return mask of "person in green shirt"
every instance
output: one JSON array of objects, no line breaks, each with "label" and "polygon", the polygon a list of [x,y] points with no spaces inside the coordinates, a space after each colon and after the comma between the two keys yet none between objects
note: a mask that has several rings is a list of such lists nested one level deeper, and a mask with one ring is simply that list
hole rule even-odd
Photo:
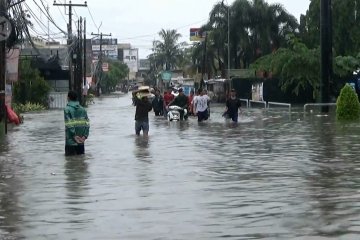
[{"label": "person in green shirt", "polygon": [[64,110],[65,132],[65,156],[74,155],[79,155],[85,153],[85,146],[84,144],[89,135],[89,131],[90,127],[89,119],[86,110],[82,107],[77,99],[77,93],[72,90],[68,92],[68,101],[67,105]]}]

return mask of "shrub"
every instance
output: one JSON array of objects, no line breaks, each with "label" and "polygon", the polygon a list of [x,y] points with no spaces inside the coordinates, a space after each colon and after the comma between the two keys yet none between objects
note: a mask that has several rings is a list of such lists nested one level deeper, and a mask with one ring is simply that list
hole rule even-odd
[{"label": "shrub", "polygon": [[348,84],[346,84],[342,89],[338,98],[337,101],[336,116],[338,120],[347,120],[351,121],[360,119],[360,105],[357,94],[356,93],[352,87]]},{"label": "shrub", "polygon": [[21,113],[28,112],[41,111],[46,110],[46,107],[43,105],[36,103],[31,103],[27,102],[26,104],[21,104],[13,103],[12,106],[15,112],[19,115]]}]

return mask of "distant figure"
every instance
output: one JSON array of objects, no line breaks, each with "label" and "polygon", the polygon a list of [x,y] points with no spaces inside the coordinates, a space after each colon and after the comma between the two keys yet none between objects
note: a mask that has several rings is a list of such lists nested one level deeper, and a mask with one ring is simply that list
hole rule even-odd
[{"label": "distant figure", "polygon": [[210,105],[211,99],[209,95],[208,94],[208,90],[204,89],[204,96],[206,96],[208,100],[207,102],[207,106],[208,116],[210,119],[211,110],[210,109]]},{"label": "distant figure", "polygon": [[238,122],[238,117],[239,111],[241,107],[241,103],[239,99],[236,97],[236,93],[235,89],[232,89],[230,93],[230,97],[226,102],[226,106],[225,113],[222,115],[225,116],[227,115],[227,117],[232,119],[233,122]]},{"label": "distant figure", "polygon": [[160,95],[160,91],[158,90],[155,91],[155,96],[153,100],[152,101],[152,106],[156,117],[157,116],[162,116],[163,114],[163,97]]},{"label": "distant figure", "polygon": [[65,130],[65,134],[66,138],[65,143],[65,156],[85,154],[85,142],[89,135],[89,131],[90,127],[89,119],[86,110],[82,107],[77,99],[77,93],[74,91],[68,91],[68,101],[67,105],[64,110]]},{"label": "distant figure", "polygon": [[170,102],[174,100],[174,95],[171,94],[171,89],[169,88],[164,94],[163,98],[164,108],[163,112],[165,117],[167,116],[167,107],[170,103]]},{"label": "distant figure", "polygon": [[149,128],[149,121],[148,114],[152,109],[152,105],[148,99],[149,95],[141,95],[141,99],[140,100],[137,96],[135,99],[136,103],[135,123],[135,132],[137,136],[139,136],[142,129],[143,133],[143,136],[146,137],[148,136]]},{"label": "distant figure", "polygon": [[199,89],[198,92],[198,96],[195,96],[193,100],[194,108],[194,110],[198,117],[198,122],[201,122],[208,119],[208,105],[209,97],[206,95],[204,95],[204,91],[201,89]]},{"label": "distant figure", "polygon": [[188,97],[188,115],[191,116],[189,115],[194,115],[193,108],[193,103],[192,105],[194,96],[194,91],[192,90],[191,89],[190,94]]}]

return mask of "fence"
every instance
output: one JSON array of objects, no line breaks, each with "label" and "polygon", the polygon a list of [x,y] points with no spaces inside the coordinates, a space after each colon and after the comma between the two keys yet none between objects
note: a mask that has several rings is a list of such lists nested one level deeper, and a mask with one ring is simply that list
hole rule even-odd
[{"label": "fence", "polygon": [[336,106],[336,103],[308,103],[310,104],[305,104],[304,107],[304,112],[306,112],[308,107],[312,107],[310,106],[315,107],[330,106]]},{"label": "fence", "polygon": [[49,103],[49,108],[52,109],[62,109],[66,107],[67,101],[67,92],[50,92],[49,95],[48,99]]},{"label": "fence", "polygon": [[256,101],[250,100],[249,103],[249,107],[253,106],[251,105],[253,104],[257,104],[264,105],[264,109],[265,108],[267,107],[267,103],[264,101]]},{"label": "fence", "polygon": [[242,102],[245,102],[246,104],[246,108],[249,108],[249,100],[247,99],[240,99],[242,98],[238,99]]},{"label": "fence", "polygon": [[269,109],[271,105],[278,106],[283,106],[289,108],[289,111],[291,111],[291,104],[285,103],[272,102],[268,102],[268,107]]}]

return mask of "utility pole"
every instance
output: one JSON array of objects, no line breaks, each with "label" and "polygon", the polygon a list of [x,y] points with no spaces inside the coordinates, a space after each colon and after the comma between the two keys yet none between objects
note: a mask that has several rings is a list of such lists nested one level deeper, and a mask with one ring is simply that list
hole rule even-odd
[{"label": "utility pole", "polygon": [[98,96],[100,95],[99,86],[98,86],[101,81],[102,75],[102,62],[103,58],[102,49],[103,36],[111,36],[111,32],[110,34],[102,34],[104,33],[97,34],[91,33],[91,35],[96,36],[100,36],[100,51],[98,59],[98,65],[100,69],[99,68],[98,78],[96,82],[96,91]]},{"label": "utility pole", "polygon": [[0,0],[0,38],[0,51],[0,127],[5,129],[0,129],[0,135],[7,132],[7,119],[5,105],[5,91],[6,81],[5,77],[6,65],[6,37],[4,33],[3,33],[7,27],[6,17],[7,7],[7,0]]},{"label": "utility pole", "polygon": [[73,62],[72,64],[73,59],[72,42],[72,7],[87,7],[87,3],[85,0],[84,4],[72,4],[72,2],[61,4],[60,3],[56,3],[56,0],[54,0],[54,6],[62,6],[69,7],[69,14],[68,33],[68,38],[67,42],[69,55],[69,72],[70,76],[69,81],[69,90],[75,90],[74,77],[73,66]]},{"label": "utility pole", "polygon": [[[84,32],[83,41],[83,84],[81,84],[85,87],[87,87],[86,76],[86,66],[87,62],[86,59],[87,53],[86,49],[87,47],[86,40],[87,42],[86,33],[86,18],[84,18],[84,25],[83,34]],[[82,93],[83,97],[83,101],[82,103],[84,107],[86,103],[85,98],[85,97]]]},{"label": "utility pole", "polygon": [[[320,12],[321,18],[320,18],[321,50],[321,68],[320,87],[321,103],[329,103],[330,99],[329,97],[330,91],[330,83],[332,75],[332,24],[331,17],[332,13],[331,6],[331,0],[321,0],[320,7]],[[327,106],[322,107],[322,112],[329,112],[329,107]]]},{"label": "utility pole", "polygon": [[76,47],[76,58],[74,59],[75,61],[75,91],[76,91],[78,95],[78,99],[81,104],[82,102],[82,84],[83,76],[82,78],[83,70],[82,72],[83,63],[82,59],[83,55],[82,52],[83,48],[82,43],[83,45],[82,36],[82,17],[80,17],[80,18],[78,21],[78,39]]}]

